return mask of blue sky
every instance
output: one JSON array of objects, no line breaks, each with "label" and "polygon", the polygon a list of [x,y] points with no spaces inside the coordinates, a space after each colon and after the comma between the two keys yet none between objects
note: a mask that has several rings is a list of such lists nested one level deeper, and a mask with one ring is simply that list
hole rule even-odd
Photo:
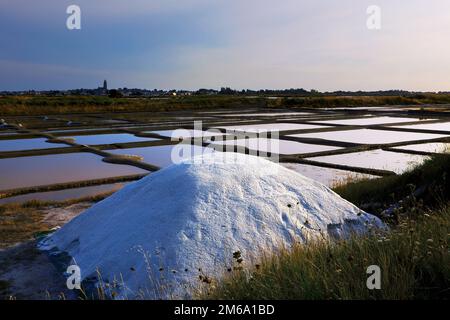
[{"label": "blue sky", "polygon": [[[201,87],[214,88],[229,86],[236,88],[282,88],[299,87],[322,90],[367,90],[390,89],[425,90],[450,90],[450,1],[446,0],[281,0],[128,0],[33,0],[0,0],[0,90],[89,88],[98,86],[104,78],[108,79],[110,87],[121,87],[197,89]],[[378,32],[366,28],[366,8],[374,3],[382,9],[382,28]],[[82,30],[69,31],[66,27],[66,8],[72,4],[80,5]]]}]

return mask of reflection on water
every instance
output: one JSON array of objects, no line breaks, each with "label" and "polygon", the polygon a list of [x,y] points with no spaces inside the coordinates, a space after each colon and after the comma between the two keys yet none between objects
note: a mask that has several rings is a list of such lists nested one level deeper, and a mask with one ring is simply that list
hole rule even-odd
[{"label": "reflection on water", "polygon": [[292,163],[281,163],[281,165],[287,168],[297,172],[309,178],[317,181],[329,187],[333,187],[342,183],[351,181],[367,179],[378,178],[376,176],[348,171],[329,168],[325,168],[302,164]]},{"label": "reflection on water", "polygon": [[308,144],[300,143],[292,141],[284,140],[273,139],[259,138],[250,138],[246,139],[235,140],[217,141],[214,143],[229,146],[237,145],[238,146],[246,147],[252,150],[256,150],[264,152],[269,152],[288,155],[293,154],[309,153],[341,149],[338,147],[327,146]]},{"label": "reflection on water", "polygon": [[[214,152],[214,150],[210,148],[205,148],[200,146],[194,145],[183,145],[179,144],[174,146],[161,146],[138,148],[134,148],[108,151],[115,154],[128,155],[137,155],[143,157],[143,161],[147,163],[155,165],[159,167],[166,167],[170,165],[178,160],[185,159],[195,156],[208,153]],[[173,149],[174,153],[172,154]]]},{"label": "reflection on water", "polygon": [[89,153],[76,153],[72,154],[68,154],[36,156],[20,158],[0,159],[0,190],[51,184],[111,177],[134,174],[147,173],[147,171],[131,166],[110,164],[101,161],[102,157]]},{"label": "reflection on water", "polygon": [[379,150],[374,150],[372,151],[368,151],[346,154],[317,157],[309,158],[309,160],[335,164],[339,164],[358,167],[362,167],[374,169],[388,170],[400,174],[423,162],[428,157],[419,155],[412,155],[394,152]]},{"label": "reflection on water", "polygon": [[178,129],[176,130],[168,130],[150,131],[146,131],[146,133],[153,133],[161,135],[161,136],[173,138],[177,139],[182,138],[201,137],[218,136],[222,136],[226,134],[220,132],[217,130],[206,131],[198,130]]},{"label": "reflection on water", "polygon": [[5,140],[0,140],[0,152],[5,151],[15,151],[24,150],[39,149],[54,148],[63,147],[67,147],[67,145],[63,144],[47,143],[45,138],[33,138],[31,139]]},{"label": "reflection on water", "polygon": [[[86,128],[80,127],[82,128],[68,129],[48,130],[42,131],[48,133],[67,133],[81,131],[85,131],[85,132],[101,130],[101,128]],[[109,129],[103,129],[106,131],[111,130]]]},{"label": "reflection on water", "polygon": [[293,116],[312,115],[312,113],[302,112],[294,112],[290,113],[288,112],[286,113],[260,113],[240,114],[225,114],[222,116],[227,117],[274,117]]},{"label": "reflection on water", "polygon": [[17,196],[8,198],[0,199],[0,204],[13,203],[21,203],[26,202],[31,200],[52,201],[61,201],[86,197],[108,192],[114,192],[122,188],[122,187],[128,183],[117,183],[113,184],[110,184],[71,189],[55,191],[35,193]]},{"label": "reflection on water", "polygon": [[443,137],[447,135],[417,133],[396,131],[395,131],[364,129],[359,129],[355,130],[326,132],[299,134],[291,135],[295,137],[318,138],[322,139],[353,143],[368,144],[383,144],[419,140],[431,139]]},{"label": "reflection on water", "polygon": [[[214,114],[212,115],[221,114],[229,114],[236,113],[236,110],[218,110],[216,111],[199,111],[198,114]],[[253,109],[246,109],[248,110],[244,110],[244,112],[256,112],[259,110]]]},{"label": "reflection on water", "polygon": [[154,141],[159,139],[152,138],[148,138],[138,137],[131,134],[122,134],[104,134],[80,136],[69,136],[65,138],[74,138],[76,143],[84,145],[98,145],[105,144],[122,143],[133,142],[150,141]]},{"label": "reflection on water", "polygon": [[[100,156],[88,153],[35,156],[23,158],[0,159],[0,190],[111,177],[149,172],[132,166],[103,163]],[[428,157],[378,150],[347,154],[308,158],[311,160],[344,165],[387,170],[402,173],[414,165],[421,163]],[[318,138],[338,141],[367,144],[379,144],[438,138],[446,135],[366,129],[344,131],[322,132],[291,135],[297,137]],[[174,162],[197,155],[214,152],[211,148],[187,145],[169,145],[126,149],[110,150],[111,153],[125,155],[137,155],[143,157],[143,161],[160,167],[166,167]],[[214,143],[230,146],[234,144],[254,150],[290,155],[336,150],[341,148],[336,147],[308,144],[292,141],[261,138],[251,138],[249,139],[229,140],[225,142],[216,139]],[[346,180],[373,178],[374,176],[333,169],[301,164],[286,163],[282,165],[328,186],[332,186]],[[111,184],[105,185],[24,195],[6,199],[0,199],[0,203],[22,202],[34,199],[45,200],[63,200],[97,194],[121,188],[123,184]],[[96,145],[159,140],[154,138],[137,137],[132,134],[123,133],[70,136],[72,130],[65,130],[65,135],[69,138],[74,138],[76,143],[87,145]],[[271,124],[237,125],[221,127],[230,130],[257,132],[327,128],[316,124],[272,123]],[[34,138],[17,140],[0,140],[0,151],[11,151],[46,148],[67,147],[67,145],[47,143],[45,138]],[[334,120],[323,121],[329,124],[363,125],[404,122],[418,120],[414,118],[380,117],[369,118]],[[156,131],[147,131],[170,137],[176,132],[175,137],[195,137],[217,135],[222,137],[226,134],[191,130],[180,131],[170,130],[160,130]],[[442,152],[450,143],[429,143],[403,146],[397,148],[421,151]],[[425,124],[406,127],[410,128],[438,130],[450,130],[450,123]],[[306,113],[252,113],[243,116],[278,116],[308,114]]]},{"label": "reflection on water", "polygon": [[235,130],[253,132],[275,131],[298,130],[309,129],[324,128],[324,126],[309,124],[282,123],[273,123],[269,124],[261,124],[249,125],[229,126],[219,127],[230,130]]},{"label": "reflection on water", "polygon": [[430,143],[426,144],[421,144],[409,145],[398,147],[395,148],[410,150],[417,151],[429,152],[442,153],[450,153],[450,143]]},{"label": "reflection on water", "polygon": [[119,120],[110,119],[106,119],[104,120],[98,120],[99,123],[114,124],[119,124],[128,123],[127,121]]},{"label": "reflection on water", "polygon": [[410,125],[398,127],[401,128],[415,129],[428,130],[432,130],[449,131],[450,133],[450,122],[445,122],[447,123],[438,123],[428,124]]},{"label": "reflection on water", "polygon": [[383,117],[367,117],[355,119],[332,120],[320,121],[316,121],[318,122],[330,124],[353,125],[364,125],[387,124],[393,123],[412,122],[417,121],[425,119],[414,118],[394,117],[385,116]]}]

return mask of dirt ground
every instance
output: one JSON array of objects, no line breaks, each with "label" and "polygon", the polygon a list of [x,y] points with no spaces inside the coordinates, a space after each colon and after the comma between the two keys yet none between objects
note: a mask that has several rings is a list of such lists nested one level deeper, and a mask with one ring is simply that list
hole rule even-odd
[{"label": "dirt ground", "polygon": [[[0,250],[0,300],[9,299],[34,299],[38,300],[51,299],[72,299],[76,298],[75,293],[67,289],[66,284],[66,279],[62,273],[58,271],[46,253],[37,249],[37,240],[29,240]],[[84,202],[58,208],[53,207],[38,209],[42,211],[42,222],[50,229],[63,225],[92,205],[93,204]]]}]

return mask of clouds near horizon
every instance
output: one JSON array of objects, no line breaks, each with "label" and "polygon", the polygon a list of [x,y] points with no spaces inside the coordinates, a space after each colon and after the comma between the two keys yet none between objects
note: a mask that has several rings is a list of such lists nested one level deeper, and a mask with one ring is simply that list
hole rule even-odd
[{"label": "clouds near horizon", "polygon": [[[53,0],[24,1],[0,0],[0,36],[2,43],[0,54],[0,90],[47,89],[63,89],[96,86],[106,77],[112,87],[171,88],[194,89],[204,87],[230,86],[236,88],[282,88],[299,87],[323,90],[359,90],[400,89],[429,91],[450,90],[450,46],[448,42],[450,31],[450,2],[443,0],[413,0],[406,2],[398,0],[344,0],[340,1],[324,0],[252,0],[230,1],[186,0],[182,1],[166,0],[96,0],[61,1]],[[367,30],[366,25],[366,7],[376,3],[382,10],[382,27],[380,31]],[[82,14],[82,29],[70,31],[66,28],[66,7],[71,4],[80,5]]]}]

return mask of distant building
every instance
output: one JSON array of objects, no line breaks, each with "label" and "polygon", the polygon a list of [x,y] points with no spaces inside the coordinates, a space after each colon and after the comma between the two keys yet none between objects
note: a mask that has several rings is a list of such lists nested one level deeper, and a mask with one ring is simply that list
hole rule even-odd
[{"label": "distant building", "polygon": [[99,87],[93,91],[96,92],[93,94],[98,95],[107,95],[108,93],[107,80],[104,80],[103,85],[102,87]]}]

